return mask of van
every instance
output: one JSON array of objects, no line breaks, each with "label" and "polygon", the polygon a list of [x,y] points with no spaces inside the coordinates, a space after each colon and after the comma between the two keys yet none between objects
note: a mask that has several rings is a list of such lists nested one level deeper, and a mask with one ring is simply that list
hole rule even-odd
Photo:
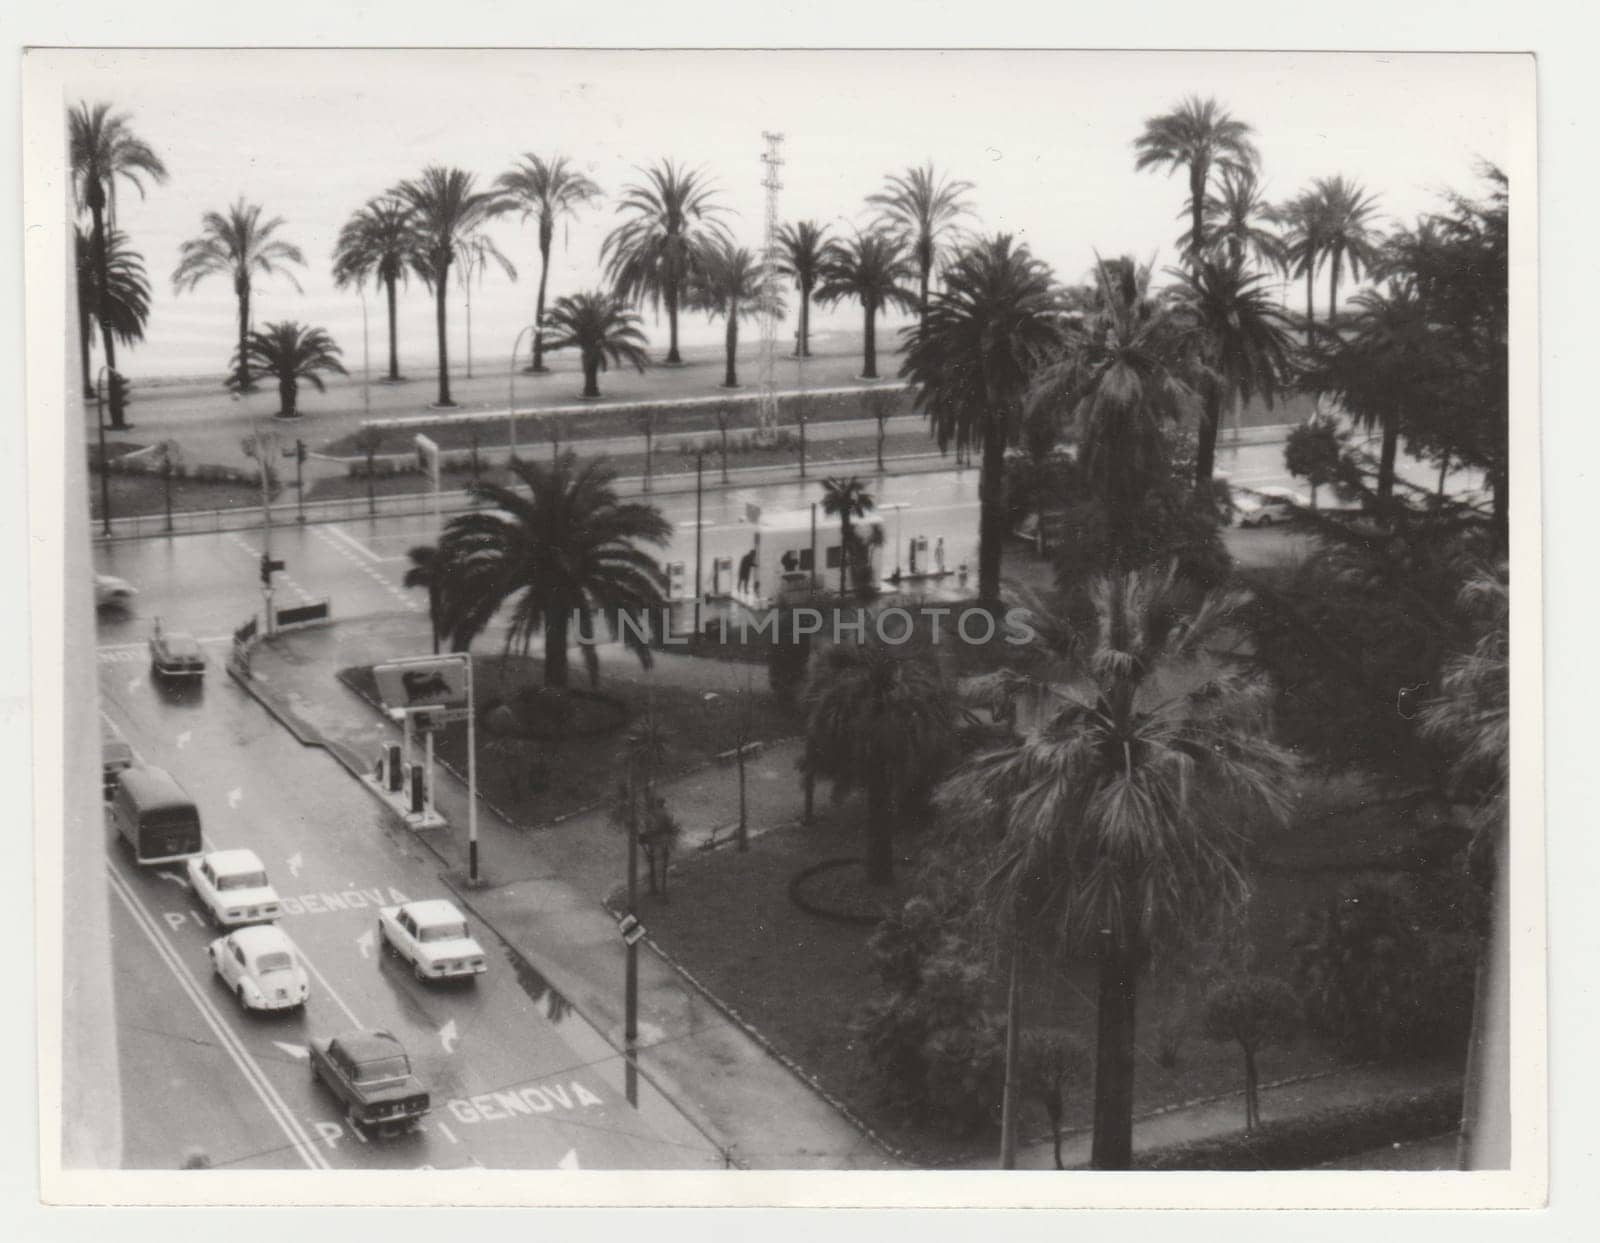
[{"label": "van", "polygon": [[202,837],[199,813],[193,801],[171,775],[162,769],[133,767],[123,772],[111,802],[111,814],[118,833],[129,845],[138,864],[153,865],[182,860],[202,852]]},{"label": "van", "polygon": [[112,798],[122,773],[134,765],[134,756],[130,745],[109,722],[102,722],[102,756],[103,798],[108,801]]}]

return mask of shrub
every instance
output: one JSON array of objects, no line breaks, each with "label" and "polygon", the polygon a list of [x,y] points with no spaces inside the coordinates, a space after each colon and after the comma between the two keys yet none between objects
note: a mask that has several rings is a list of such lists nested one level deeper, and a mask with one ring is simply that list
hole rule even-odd
[{"label": "shrub", "polygon": [[1286,1043],[1293,1038],[1299,1023],[1299,1006],[1292,990],[1282,981],[1271,977],[1243,973],[1218,978],[1208,990],[1202,1003],[1201,1016],[1204,1034],[1213,1041],[1233,1041],[1239,1045],[1244,1057],[1246,1130],[1251,1130],[1260,1125],[1257,1055],[1260,1050],[1271,1045]]}]

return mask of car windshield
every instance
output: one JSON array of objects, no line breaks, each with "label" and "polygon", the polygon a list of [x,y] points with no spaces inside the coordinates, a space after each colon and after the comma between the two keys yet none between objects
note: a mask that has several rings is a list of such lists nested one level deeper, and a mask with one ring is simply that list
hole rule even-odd
[{"label": "car windshield", "polygon": [[356,1068],[356,1081],[369,1084],[405,1078],[409,1073],[408,1059],[403,1054],[365,1062]]},{"label": "car windshield", "polygon": [[427,942],[455,940],[465,938],[467,934],[465,922],[450,922],[427,926],[421,929],[420,940]]},{"label": "car windshield", "polygon": [[264,953],[259,956],[256,963],[258,972],[265,974],[270,972],[290,969],[293,964],[292,956],[286,951]]},{"label": "car windshield", "polygon": [[261,888],[267,886],[267,879],[264,871],[250,871],[219,876],[218,885],[219,890],[232,890]]}]

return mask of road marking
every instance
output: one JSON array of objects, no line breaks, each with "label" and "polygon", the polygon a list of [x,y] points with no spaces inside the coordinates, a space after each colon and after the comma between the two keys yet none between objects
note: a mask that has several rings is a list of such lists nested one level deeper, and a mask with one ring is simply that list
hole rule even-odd
[{"label": "road marking", "polygon": [[208,998],[203,995],[198,983],[172,947],[160,933],[157,925],[124,879],[108,861],[106,871],[111,887],[218,1040],[219,1044],[236,1065],[307,1167],[314,1169],[330,1169],[328,1162],[316,1149],[300,1122],[288,1108],[261,1068]]},{"label": "road marking", "polygon": [[230,809],[236,810],[240,805],[243,795],[241,787],[235,787],[227,793],[227,801]]},{"label": "road marking", "polygon": [[329,996],[347,1016],[355,1028],[362,1029],[366,1027],[335,990],[315,964],[302,950],[301,959],[327,992]]},{"label": "road marking", "polygon": [[309,1050],[306,1046],[277,1041],[273,1041],[274,1045],[290,1057],[304,1061],[309,1059]]},{"label": "road marking", "polygon": [[297,851],[287,860],[287,864],[291,871],[292,876],[298,878],[303,864],[303,857],[301,853]]},{"label": "road marking", "polygon": [[439,1031],[439,1035],[443,1049],[446,1054],[452,1053],[459,1038],[455,1020],[451,1019]]},{"label": "road marking", "polygon": [[365,545],[339,527],[330,525],[318,529],[325,532],[331,537],[340,541],[375,564],[384,560]]},{"label": "road marking", "polygon": [[335,527],[318,527],[315,533],[322,541],[364,573],[408,611],[417,612],[422,608],[413,592],[408,592],[397,585],[362,557],[367,557],[372,562],[381,563],[385,560],[397,560],[376,557],[350,537],[345,536],[343,542],[334,538],[335,533],[342,535]]},{"label": "road marking", "polygon": [[569,1149],[565,1156],[558,1162],[556,1168],[564,1170],[578,1170],[582,1168],[579,1162],[578,1156],[575,1149]]},{"label": "road marking", "polygon": [[158,877],[168,881],[186,889],[189,887],[187,881],[178,875],[164,869],[157,872]]},{"label": "road marking", "polygon": [[372,952],[375,947],[376,938],[373,929],[369,928],[356,939],[356,943],[364,960],[371,957]]},{"label": "road marking", "polygon": [[184,730],[177,735],[175,740],[177,746],[180,750],[184,748],[192,738],[192,731]]}]

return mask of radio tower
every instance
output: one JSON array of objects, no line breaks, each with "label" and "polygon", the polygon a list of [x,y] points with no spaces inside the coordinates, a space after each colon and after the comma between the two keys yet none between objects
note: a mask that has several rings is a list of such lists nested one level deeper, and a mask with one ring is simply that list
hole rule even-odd
[{"label": "radio tower", "polygon": [[766,305],[761,317],[760,362],[760,393],[758,411],[758,439],[770,441],[777,436],[778,408],[775,375],[778,331],[777,294],[778,233],[780,228],[779,193],[782,187],[780,169],[784,162],[782,155],[783,134],[763,131],[767,149],[761,158],[766,170],[762,183],[766,191],[765,233],[763,255],[763,281]]}]

